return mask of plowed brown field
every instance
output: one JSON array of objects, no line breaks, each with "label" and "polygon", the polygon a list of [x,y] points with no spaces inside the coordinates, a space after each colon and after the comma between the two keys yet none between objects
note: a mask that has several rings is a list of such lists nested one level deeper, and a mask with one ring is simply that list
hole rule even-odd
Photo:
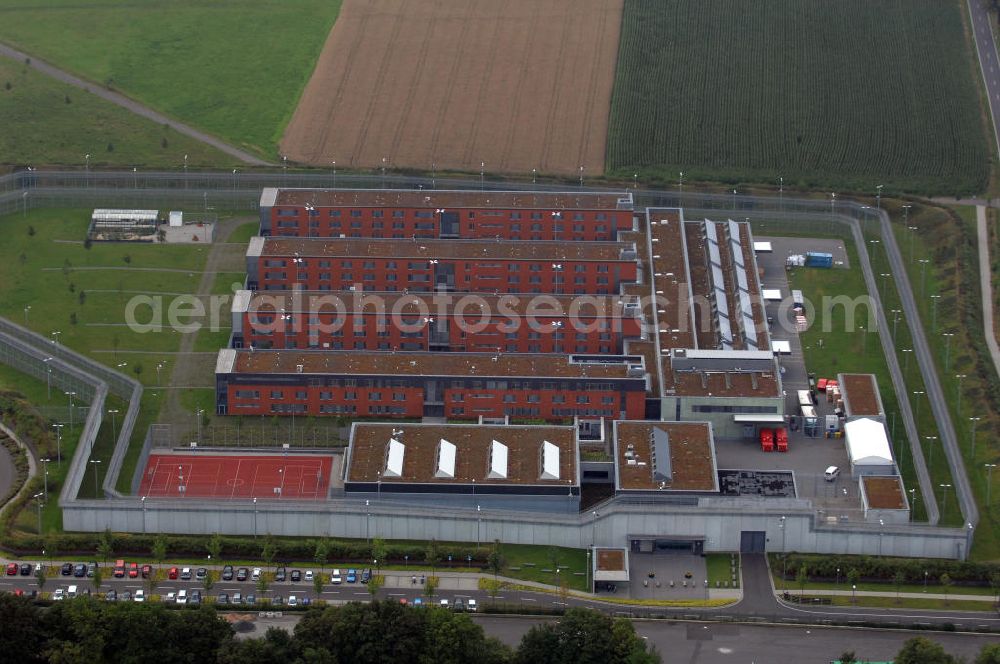
[{"label": "plowed brown field", "polygon": [[603,172],[610,105],[624,0],[346,0],[280,146],[289,160],[323,166],[380,167],[384,157],[390,167],[478,171],[483,161],[487,172],[577,173],[581,165],[587,173]]}]

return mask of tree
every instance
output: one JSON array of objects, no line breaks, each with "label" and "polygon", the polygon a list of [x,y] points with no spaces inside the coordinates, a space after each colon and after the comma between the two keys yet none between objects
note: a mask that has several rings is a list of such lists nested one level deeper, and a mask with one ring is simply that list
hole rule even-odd
[{"label": "tree", "polygon": [[494,547],[487,558],[487,568],[493,573],[494,581],[498,581],[498,577],[505,565],[505,560],[501,551],[499,539],[494,541]]},{"label": "tree", "polygon": [[376,600],[378,592],[384,585],[384,577],[379,574],[373,574],[367,585],[367,589],[371,597],[372,601]]},{"label": "tree", "polygon": [[387,546],[383,537],[376,537],[372,539],[371,550],[371,554],[375,563],[376,573],[380,570],[380,565],[384,563],[387,552]]},{"label": "tree", "polygon": [[946,653],[941,645],[924,637],[916,637],[906,641],[894,660],[895,664],[955,664],[955,659]]},{"label": "tree", "polygon": [[98,542],[97,551],[97,556],[106,564],[113,554],[112,544],[103,538]]},{"label": "tree", "polygon": [[939,582],[943,589],[945,597],[944,600],[945,605],[948,605],[949,603],[948,593],[952,580],[949,574],[944,573],[939,576]]},{"label": "tree", "polygon": [[97,567],[94,572],[92,579],[92,583],[95,594],[99,593],[103,580],[103,573],[100,567]]},{"label": "tree", "polygon": [[272,567],[277,553],[277,545],[272,536],[269,533],[264,540],[261,547],[261,556],[268,567]]},{"label": "tree", "polygon": [[222,539],[219,533],[214,533],[207,543],[206,548],[211,559],[219,561],[222,548]]},{"label": "tree", "polygon": [[152,546],[152,554],[154,559],[158,565],[161,565],[167,556],[167,549],[168,543],[166,537],[161,534],[156,537]]},{"label": "tree", "polygon": [[796,577],[796,580],[800,587],[800,600],[804,595],[804,587],[808,579],[808,573],[807,566],[804,564],[799,567]]},{"label": "tree", "polygon": [[46,566],[42,565],[44,566],[40,566],[36,575],[36,581],[39,588],[39,592],[42,592],[47,579]]},{"label": "tree", "polygon": [[560,662],[600,662],[610,664],[642,664],[659,662],[658,655],[647,650],[644,640],[636,634],[633,625],[625,619],[613,619],[591,610],[570,608],[558,623],[545,623],[531,628],[523,638],[513,660],[517,664],[544,664]]},{"label": "tree", "polygon": [[849,651],[845,651],[841,654],[839,658],[840,664],[856,664],[858,661],[854,650]]},{"label": "tree", "polygon": [[437,576],[427,576],[424,587],[424,592],[430,601],[433,597],[439,584]]},{"label": "tree", "polygon": [[325,564],[327,561],[329,554],[330,546],[326,539],[322,539],[317,540],[314,552],[314,562],[321,567],[321,571],[325,571]]},{"label": "tree", "polygon": [[974,661],[974,664],[1000,664],[1000,644],[996,643],[984,645]]},{"label": "tree", "polygon": [[425,560],[431,568],[431,576],[434,576],[436,568],[436,564],[440,562],[441,556],[439,548],[435,540],[431,539],[425,548],[424,555]]},{"label": "tree", "polygon": [[206,593],[210,593],[214,585],[215,581],[215,570],[208,569],[203,580],[203,586]]},{"label": "tree", "polygon": [[147,593],[151,599],[162,577],[162,570],[158,568],[153,568],[145,580],[147,588]]},{"label": "tree", "polygon": [[324,583],[323,576],[323,571],[314,575],[313,580],[314,591],[315,591],[317,598],[320,598],[323,588]]},{"label": "tree", "polygon": [[261,597],[265,597],[270,585],[266,574],[261,574],[258,579],[256,584],[256,588]]},{"label": "tree", "polygon": [[900,602],[900,589],[901,585],[905,582],[906,576],[903,570],[898,570],[895,574],[893,578],[896,589],[896,603],[899,604]]}]

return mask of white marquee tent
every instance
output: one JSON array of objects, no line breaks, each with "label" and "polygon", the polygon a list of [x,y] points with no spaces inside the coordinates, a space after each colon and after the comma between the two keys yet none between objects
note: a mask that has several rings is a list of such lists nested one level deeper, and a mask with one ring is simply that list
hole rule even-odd
[{"label": "white marquee tent", "polygon": [[883,423],[870,418],[860,418],[849,422],[844,426],[847,449],[853,475],[874,474],[891,474],[895,472],[891,446]]}]

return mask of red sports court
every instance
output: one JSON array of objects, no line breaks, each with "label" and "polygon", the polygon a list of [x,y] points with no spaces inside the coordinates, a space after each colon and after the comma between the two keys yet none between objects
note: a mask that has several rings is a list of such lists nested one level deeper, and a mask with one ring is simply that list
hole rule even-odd
[{"label": "red sports court", "polygon": [[149,457],[140,487],[140,495],[159,498],[239,498],[317,500],[327,498],[332,462],[331,456],[186,455],[168,455],[154,454]]}]

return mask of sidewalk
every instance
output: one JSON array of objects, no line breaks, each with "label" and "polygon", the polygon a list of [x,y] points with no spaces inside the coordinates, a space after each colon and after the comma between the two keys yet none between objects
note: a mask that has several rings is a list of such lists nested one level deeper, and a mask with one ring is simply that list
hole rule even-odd
[{"label": "sidewalk", "polygon": [[[898,596],[902,599],[928,599],[952,601],[975,601],[992,602],[996,601],[996,595],[975,595],[952,593],[901,592]],[[805,597],[818,596],[851,596],[855,595],[859,597],[887,597],[895,599],[897,595],[895,591],[860,591],[853,592],[849,590],[812,590],[807,588],[804,593]],[[793,597],[801,594],[798,589],[789,587],[786,592]],[[780,596],[783,592],[776,590],[776,594]]]}]

